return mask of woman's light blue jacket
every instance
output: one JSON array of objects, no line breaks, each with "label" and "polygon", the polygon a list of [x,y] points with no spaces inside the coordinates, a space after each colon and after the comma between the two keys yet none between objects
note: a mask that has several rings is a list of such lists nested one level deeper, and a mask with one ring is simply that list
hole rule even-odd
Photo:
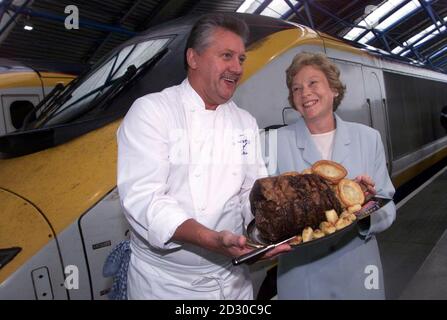
[{"label": "woman's light blue jacket", "polygon": [[[278,268],[278,299],[385,299],[382,267],[377,242],[374,235],[387,229],[394,222],[396,215],[396,209],[393,201],[357,225],[360,233],[348,236],[336,245],[321,251],[311,247],[307,250],[294,251],[280,256]],[[347,122],[335,115],[336,125],[332,160],[341,164],[348,170],[348,178],[353,179],[359,175],[368,174],[374,181],[378,197],[392,198],[395,191],[387,171],[384,149],[380,135],[378,131],[362,124]],[[277,174],[289,171],[301,171],[311,166],[314,162],[321,160],[321,156],[303,119],[302,117],[296,123],[279,129],[277,133]]]}]

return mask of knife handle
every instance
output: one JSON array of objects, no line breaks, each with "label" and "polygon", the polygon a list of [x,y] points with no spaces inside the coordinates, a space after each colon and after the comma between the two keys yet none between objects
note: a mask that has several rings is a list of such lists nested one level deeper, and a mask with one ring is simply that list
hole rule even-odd
[{"label": "knife handle", "polygon": [[260,256],[264,253],[274,248],[276,246],[274,245],[267,245],[269,246],[262,247],[254,250],[246,254],[240,256],[232,260],[233,265],[239,265],[245,262],[249,263],[254,261]]}]

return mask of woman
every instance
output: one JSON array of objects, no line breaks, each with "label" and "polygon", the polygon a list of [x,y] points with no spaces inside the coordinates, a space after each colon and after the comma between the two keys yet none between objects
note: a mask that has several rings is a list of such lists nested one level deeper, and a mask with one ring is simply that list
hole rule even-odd
[{"label": "woman", "polygon": [[[344,97],[345,89],[339,78],[340,71],[324,54],[303,52],[295,56],[286,73],[290,105],[303,116],[294,124],[278,130],[278,169],[280,173],[290,171],[301,171],[309,167],[316,161],[324,159],[335,161],[344,166],[348,172],[347,178],[355,179],[367,186],[367,193],[372,193],[379,197],[392,198],[395,191],[387,171],[384,150],[380,135],[376,130],[361,124],[344,121],[334,113]],[[351,234],[331,248],[318,252],[309,249],[280,256],[278,268],[278,299],[384,299],[385,297],[380,257],[377,242],[373,235],[388,228],[395,219],[395,204],[391,202],[370,217],[359,222],[359,233]]]}]

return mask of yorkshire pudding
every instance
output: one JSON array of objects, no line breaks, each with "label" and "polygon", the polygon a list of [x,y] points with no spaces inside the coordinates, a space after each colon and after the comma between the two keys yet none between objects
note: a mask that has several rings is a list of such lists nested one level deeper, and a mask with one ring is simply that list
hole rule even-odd
[{"label": "yorkshire pudding", "polygon": [[350,207],[356,205],[362,205],[365,200],[364,194],[359,184],[352,180],[346,179],[342,179],[338,184],[338,192],[339,198],[342,203],[346,207]]},{"label": "yorkshire pudding", "polygon": [[327,160],[321,160],[314,163],[311,168],[312,172],[322,177],[331,183],[336,184],[348,174],[345,168],[339,164],[335,162]]}]

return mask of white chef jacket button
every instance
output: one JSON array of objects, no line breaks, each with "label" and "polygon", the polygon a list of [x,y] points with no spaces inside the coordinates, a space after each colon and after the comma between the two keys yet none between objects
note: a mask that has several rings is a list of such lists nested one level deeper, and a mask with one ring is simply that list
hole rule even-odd
[{"label": "white chef jacket button", "polygon": [[202,211],[203,211],[207,208],[204,206],[203,206],[199,209]]},{"label": "white chef jacket button", "polygon": [[197,172],[193,175],[196,177],[200,177],[201,173],[199,172]]},{"label": "white chef jacket button", "polygon": [[234,170],[232,173],[233,176],[236,176],[237,174],[236,170],[235,172]]}]

